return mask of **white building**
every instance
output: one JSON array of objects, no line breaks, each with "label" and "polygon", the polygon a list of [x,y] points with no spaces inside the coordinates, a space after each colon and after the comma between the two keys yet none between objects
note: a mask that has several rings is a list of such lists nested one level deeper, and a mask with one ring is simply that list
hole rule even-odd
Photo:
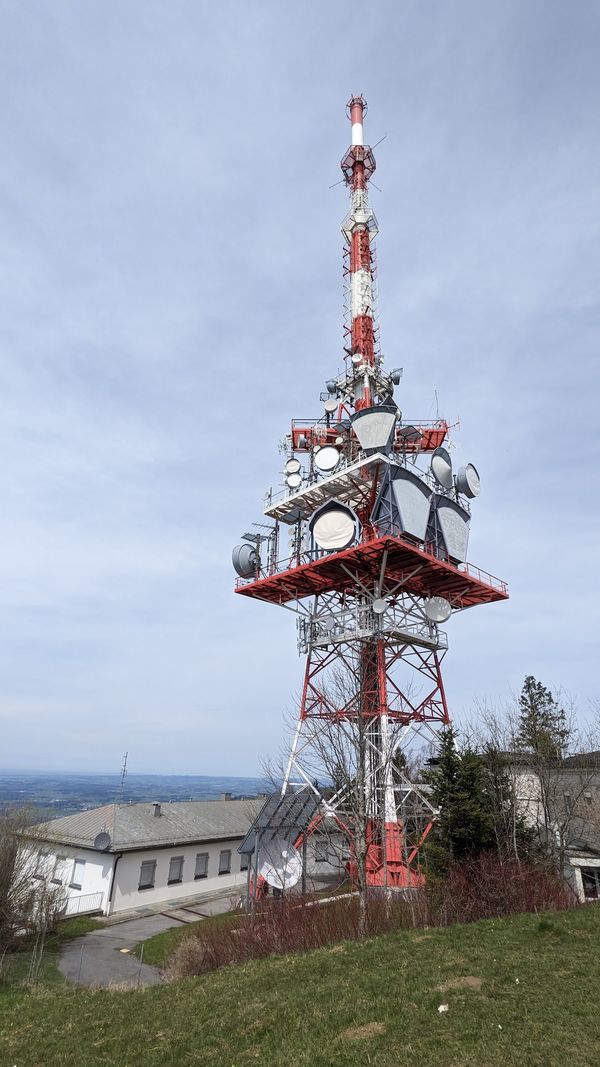
[{"label": "white building", "polygon": [[37,825],[28,830],[29,849],[32,853],[33,877],[64,888],[67,898],[67,915],[100,912],[106,915],[160,905],[174,907],[186,899],[241,889],[246,885],[247,859],[236,852],[256,813],[257,802],[249,799],[159,804],[141,803],[107,805]]}]

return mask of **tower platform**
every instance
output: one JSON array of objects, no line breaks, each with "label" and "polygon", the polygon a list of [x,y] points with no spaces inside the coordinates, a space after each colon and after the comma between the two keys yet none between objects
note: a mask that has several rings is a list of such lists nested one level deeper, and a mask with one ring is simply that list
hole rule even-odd
[{"label": "tower platform", "polygon": [[467,563],[456,565],[438,558],[421,547],[399,536],[384,535],[339,552],[329,554],[308,563],[289,567],[257,579],[238,580],[235,591],[245,596],[279,605],[335,590],[339,592],[356,589],[357,582],[371,589],[378,580],[383,566],[388,582],[397,582],[403,590],[420,597],[441,596],[448,600],[455,610],[508,599],[507,583]]}]

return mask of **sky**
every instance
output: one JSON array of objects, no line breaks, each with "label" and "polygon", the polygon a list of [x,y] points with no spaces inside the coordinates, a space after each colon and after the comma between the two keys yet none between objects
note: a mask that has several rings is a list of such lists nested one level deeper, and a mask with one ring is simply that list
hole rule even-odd
[{"label": "sky", "polygon": [[488,0],[303,4],[135,0],[1,0],[0,5],[0,614],[0,768],[117,771],[127,750],[130,772],[253,775],[280,745],[284,712],[293,709],[302,674],[292,613],[234,596],[231,550],[252,521],[260,521],[265,490],[281,482],[279,445],[293,417],[318,417],[323,382],[342,366],[341,222],[348,207],[338,163],[350,140],[345,101],[361,91],[367,98],[366,140],[379,144],[372,203],[377,215],[380,325],[386,366],[405,368],[397,400],[411,421],[441,414],[453,423],[453,458],[479,467],[483,489],[473,508],[469,561],[508,581],[512,599],[452,618],[444,677],[451,710],[460,726],[479,700],[503,703],[531,673],[549,687],[567,689],[584,717],[598,696],[599,336],[600,10],[594,0]]}]

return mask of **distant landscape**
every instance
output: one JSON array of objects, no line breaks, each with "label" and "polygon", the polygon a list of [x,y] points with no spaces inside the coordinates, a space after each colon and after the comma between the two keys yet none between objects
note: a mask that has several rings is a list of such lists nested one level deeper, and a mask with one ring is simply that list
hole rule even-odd
[{"label": "distant landscape", "polygon": [[120,801],[124,803],[137,802],[203,800],[219,799],[225,792],[237,796],[253,796],[268,790],[268,784],[260,778],[129,774],[125,779],[122,788],[120,774],[41,773],[0,770],[0,807],[20,806],[31,808],[42,819],[51,819],[95,807]]}]

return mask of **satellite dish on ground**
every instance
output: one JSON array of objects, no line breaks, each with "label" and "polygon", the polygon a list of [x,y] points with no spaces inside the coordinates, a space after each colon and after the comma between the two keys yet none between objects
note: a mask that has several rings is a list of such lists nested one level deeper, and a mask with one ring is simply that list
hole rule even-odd
[{"label": "satellite dish on ground", "polygon": [[480,492],[480,477],[478,472],[474,465],[469,463],[464,467],[459,468],[456,480],[456,484],[458,491],[467,497],[472,499],[478,496]]},{"label": "satellite dish on ground", "polygon": [[446,449],[440,447],[434,451],[431,458],[430,467],[433,474],[438,483],[445,488],[451,489],[453,484],[452,475],[452,463],[450,455]]},{"label": "satellite dish on ground", "polygon": [[425,607],[425,614],[430,621],[436,623],[443,623],[449,618],[452,610],[449,601],[442,597],[438,596],[434,596],[427,601]]},{"label": "satellite dish on ground", "polygon": [[357,537],[357,520],[353,511],[345,505],[334,503],[329,503],[324,505],[314,513],[309,522],[309,530],[319,548],[328,551],[337,551],[347,548]]},{"label": "satellite dish on ground", "polygon": [[112,841],[110,834],[107,831],[103,831],[98,833],[94,840],[94,849],[101,852],[107,851],[110,848]]},{"label": "satellite dish on ground", "polygon": [[232,560],[233,566],[238,575],[243,578],[251,577],[255,575],[259,562],[259,557],[256,548],[248,543],[234,547],[232,554]]},{"label": "satellite dish on ground", "polygon": [[285,480],[287,485],[291,489],[297,489],[301,486],[302,482],[302,476],[298,473],[295,472],[288,474]]},{"label": "satellite dish on ground", "polygon": [[338,465],[340,458],[340,454],[337,448],[331,445],[327,445],[319,449],[315,456],[314,461],[319,470],[323,472],[331,472]]},{"label": "satellite dish on ground", "polygon": [[373,612],[377,615],[383,615],[389,606],[388,601],[383,598],[379,598],[374,600],[372,604],[372,608]]},{"label": "satellite dish on ground", "polygon": [[289,475],[290,474],[297,473],[301,470],[301,465],[299,461],[295,458],[289,458],[285,464],[285,473]]},{"label": "satellite dish on ground", "polygon": [[271,887],[281,889],[288,889],[297,884],[302,872],[302,861],[300,853],[284,839],[276,837],[264,845],[260,846],[259,858],[262,858],[259,873]]}]

